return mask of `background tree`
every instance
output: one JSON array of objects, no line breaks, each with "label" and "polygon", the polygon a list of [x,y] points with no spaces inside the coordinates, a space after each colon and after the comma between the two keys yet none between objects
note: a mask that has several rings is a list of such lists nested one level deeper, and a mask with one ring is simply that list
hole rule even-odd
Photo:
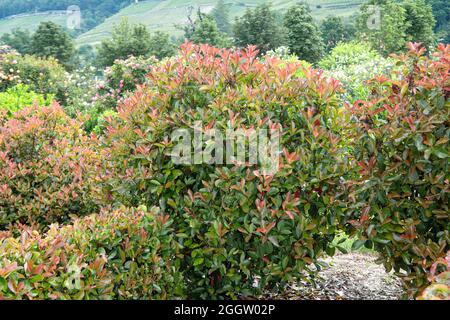
[{"label": "background tree", "polygon": [[103,41],[102,42],[98,50],[98,62],[99,66],[104,67],[112,65],[116,59],[125,59],[131,56],[136,56],[136,57],[149,55],[150,50],[151,36],[145,25],[141,24],[130,24],[127,19],[122,19],[119,25],[115,25],[113,29],[111,38]]},{"label": "background tree", "polygon": [[55,57],[65,68],[72,68],[72,61],[75,51],[73,41],[69,36],[62,28],[62,27],[52,22],[42,22],[35,33],[32,35],[31,48],[30,52],[36,56],[48,58],[49,57]]},{"label": "background tree", "polygon": [[96,52],[93,46],[89,45],[82,45],[76,50],[77,64],[78,66],[84,68],[82,67],[92,66],[95,64],[96,56]]},{"label": "background tree", "polygon": [[247,9],[243,16],[239,18],[236,18],[233,28],[235,43],[238,47],[244,47],[250,45],[256,45],[261,52],[264,53],[270,50],[273,50],[284,44],[284,31],[278,22],[276,14],[271,8],[270,4],[262,4],[253,9]]},{"label": "background tree", "polygon": [[355,36],[356,30],[352,24],[345,23],[341,17],[332,16],[328,16],[321,22],[320,29],[325,46],[326,51],[328,52],[334,48],[338,43],[343,41],[346,42],[351,41]]},{"label": "background tree", "polygon": [[229,9],[227,5],[225,4],[224,0],[219,0],[215,7],[213,9],[211,13],[212,16],[217,24],[218,29],[222,32],[227,33],[227,34],[231,32],[231,28],[229,14]]},{"label": "background tree", "polygon": [[17,51],[22,54],[28,54],[32,51],[31,50],[30,46],[32,41],[30,32],[27,29],[23,30],[19,28],[18,29],[14,29],[11,33],[7,33],[3,35],[0,39],[0,41],[7,45],[8,45],[13,48]]},{"label": "background tree", "polygon": [[406,31],[407,39],[409,41],[415,42],[419,42],[428,47],[434,44],[434,34],[433,30],[436,23],[436,21],[433,15],[432,7],[423,0],[405,0],[402,5],[405,9],[406,19],[408,23]]},{"label": "background tree", "polygon": [[[401,4],[390,0],[372,0],[360,7],[360,11],[357,20],[356,24],[360,40],[369,42],[376,50],[385,55],[403,50],[407,41],[407,36],[406,31],[408,27],[406,17],[406,11]],[[378,17],[373,9],[373,5],[378,5],[380,16]],[[369,27],[369,23],[372,19],[376,20],[374,25]]]},{"label": "background tree", "polygon": [[434,31],[439,42],[450,43],[450,1],[446,0],[426,0],[432,7],[434,18],[435,16],[436,23]]},{"label": "background tree", "polygon": [[219,30],[217,24],[213,18],[209,16],[199,14],[197,20],[195,21],[193,29],[189,32],[185,32],[185,38],[197,44],[209,44],[218,47],[226,47],[230,45],[229,39],[227,35]]},{"label": "background tree", "polygon": [[284,26],[287,31],[287,43],[292,53],[296,54],[301,59],[312,63],[318,61],[323,54],[324,48],[323,40],[320,32],[312,17],[308,4],[300,3],[289,8],[284,17]]},{"label": "background tree", "polygon": [[151,35],[149,43],[149,54],[156,57],[156,58],[161,59],[174,55],[176,51],[176,47],[172,42],[168,33],[160,31],[156,31],[155,33]]}]

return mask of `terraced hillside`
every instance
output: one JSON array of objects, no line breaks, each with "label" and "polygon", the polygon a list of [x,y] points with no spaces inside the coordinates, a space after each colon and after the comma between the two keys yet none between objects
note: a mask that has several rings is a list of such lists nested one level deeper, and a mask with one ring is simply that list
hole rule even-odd
[{"label": "terraced hillside", "polygon": [[[161,30],[166,31],[174,35],[179,35],[180,31],[175,26],[185,24],[190,8],[199,8],[204,12],[209,12],[218,0],[145,0],[131,5],[123,9],[116,14],[110,17],[103,23],[89,31],[79,36],[76,42],[80,45],[85,44],[95,44],[108,37],[114,24],[119,22],[121,18],[126,17],[132,22],[139,22],[145,24],[151,30]],[[330,14],[342,16],[349,16],[355,12],[360,4],[365,0],[308,0],[314,15],[318,20]],[[41,14],[37,15],[27,15],[23,17],[18,17],[0,20],[0,34],[7,32],[14,28],[22,26],[31,26],[31,29],[35,28],[41,21],[50,20],[65,24],[64,18],[60,15],[50,14]],[[247,8],[251,8],[264,1],[261,0],[228,0],[227,2],[230,7],[231,16],[235,17],[243,14]],[[283,10],[296,2],[296,0],[272,0],[273,7],[279,10]]]},{"label": "terraced hillside", "polygon": [[0,36],[5,33],[8,33],[15,29],[19,28],[26,29],[33,31],[37,28],[40,23],[44,21],[52,21],[62,25],[66,25],[66,18],[65,11],[53,11],[35,14],[37,13],[29,14],[23,14],[10,17],[2,19],[0,19]]}]

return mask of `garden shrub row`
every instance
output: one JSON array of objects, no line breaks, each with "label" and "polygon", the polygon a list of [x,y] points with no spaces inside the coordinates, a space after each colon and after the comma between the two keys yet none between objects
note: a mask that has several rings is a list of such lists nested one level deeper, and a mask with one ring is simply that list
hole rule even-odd
[{"label": "garden shrub row", "polygon": [[[69,119],[59,106],[27,108],[1,120],[0,143],[1,230],[22,231],[22,238],[3,240],[3,256],[0,260],[0,287],[6,298],[163,298],[178,297],[223,299],[258,294],[267,286],[281,289],[286,282],[312,274],[321,268],[318,258],[341,249],[334,239],[343,230],[358,237],[353,247],[364,246],[378,250],[387,270],[395,269],[402,276],[409,295],[413,296],[428,285],[427,274],[434,262],[444,257],[449,248],[449,92],[450,46],[440,46],[432,58],[426,57],[419,45],[412,45],[408,54],[397,58],[397,73],[376,77],[367,86],[368,99],[349,105],[341,100],[346,93],[338,81],[294,59],[283,61],[275,55],[259,59],[255,48],[229,50],[184,43],[178,56],[152,66],[145,83],[117,106],[117,111],[102,120],[101,129],[87,137],[81,121]],[[281,152],[277,161],[278,170],[268,173],[247,158],[240,164],[177,164],[172,159],[180,140],[170,136],[175,129],[183,129],[192,137],[200,132],[208,138],[206,144],[193,146],[187,156],[209,155],[214,142],[212,129],[241,131],[248,136],[253,128],[279,129]],[[69,271],[61,258],[55,267],[58,272],[34,287],[29,273],[19,268],[10,273],[8,265],[22,266],[30,256],[21,246],[35,250],[31,256],[53,266],[39,251],[60,236],[68,245],[58,249],[63,256],[87,256]],[[99,215],[80,218],[68,227],[51,227],[46,236],[23,230],[22,223],[46,231],[53,222],[68,223],[73,215],[82,216],[97,212],[101,206],[122,207],[158,207],[158,213],[142,214],[149,219],[136,218],[136,209],[108,209]],[[63,286],[69,274],[85,265],[82,283],[73,292]],[[10,285],[3,274],[20,279]],[[125,226],[126,232],[117,234],[117,224]],[[120,252],[127,246],[132,246],[129,255]],[[6,244],[23,241],[14,249]]]},{"label": "garden shrub row", "polygon": [[148,210],[144,207],[130,209],[122,208],[112,211],[108,211],[75,220],[71,225],[60,227],[54,224],[47,233],[42,235],[36,231],[23,231],[19,238],[0,238],[0,299],[164,299],[175,298],[183,293],[183,283],[179,274],[170,262],[176,251],[172,238],[171,220],[168,216],[160,215],[157,208]]}]

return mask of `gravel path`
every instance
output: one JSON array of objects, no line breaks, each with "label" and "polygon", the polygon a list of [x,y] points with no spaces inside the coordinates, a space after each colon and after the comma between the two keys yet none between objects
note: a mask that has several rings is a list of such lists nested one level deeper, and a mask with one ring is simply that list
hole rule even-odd
[{"label": "gravel path", "polygon": [[399,279],[391,273],[386,273],[384,267],[375,263],[376,257],[375,255],[363,253],[351,253],[347,254],[341,254],[323,260],[330,266],[321,271],[315,285],[304,282],[287,286],[282,294],[275,294],[267,293],[262,297],[266,299],[283,299],[296,300],[300,299],[317,300],[396,300],[400,299],[403,293]]}]

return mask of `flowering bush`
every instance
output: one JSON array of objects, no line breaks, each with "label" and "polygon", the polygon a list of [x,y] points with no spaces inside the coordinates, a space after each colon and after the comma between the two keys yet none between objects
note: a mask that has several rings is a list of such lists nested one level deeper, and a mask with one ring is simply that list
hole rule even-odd
[{"label": "flowering bush", "polygon": [[[332,243],[343,212],[341,181],[349,172],[345,155],[346,145],[341,135],[345,135],[346,115],[337,98],[340,89],[336,81],[311,68],[304,68],[304,79],[294,75],[300,67],[298,62],[286,63],[282,67],[279,58],[267,57],[259,61],[254,47],[239,51],[213,48],[207,45],[197,46],[187,43],[182,48],[178,57],[155,66],[149,75],[148,83],[118,107],[118,116],[109,120],[103,142],[105,146],[103,157],[111,165],[106,171],[105,197],[132,206],[141,203],[150,206],[157,205],[174,220],[173,228],[180,251],[175,262],[184,272],[189,298],[233,298],[263,289],[266,285],[280,284],[306,272],[314,272],[310,266],[324,253],[333,254],[336,248]],[[281,165],[277,172],[265,173],[263,167],[247,163],[222,165],[218,164],[176,164],[171,157],[177,143],[169,136],[174,129],[182,128],[193,134],[196,123],[200,123],[204,135],[208,128],[242,130],[256,128],[281,129],[282,154],[274,160]]]},{"label": "flowering bush", "polygon": [[[0,91],[4,91],[19,84],[25,84],[29,90],[42,95],[45,101],[55,99],[62,105],[69,116],[74,117],[80,112],[83,113],[91,112],[94,107],[92,103],[97,91],[96,69],[91,67],[77,70],[72,73],[68,73],[64,69],[56,60],[51,58],[45,59],[27,55],[22,56],[17,53],[4,50],[0,55]],[[45,102],[42,104],[49,104]]]},{"label": "flowering bush", "polygon": [[176,253],[176,246],[173,242],[172,236],[171,221],[168,216],[160,215],[156,208],[149,211],[143,207],[135,209],[121,208],[111,212],[105,211],[99,214],[75,220],[72,225],[61,227],[53,225],[46,235],[24,230],[19,238],[0,238],[0,300],[7,299],[159,299],[173,298],[184,294],[183,282],[178,271],[171,263],[171,259]]},{"label": "flowering bush", "polygon": [[30,106],[34,104],[42,106],[48,106],[52,103],[53,97],[52,95],[47,95],[46,99],[42,94],[37,94],[29,89],[29,86],[21,84],[7,89],[6,92],[0,92],[0,110],[6,110],[10,116],[14,112],[19,110],[27,106]]},{"label": "flowering bush", "polygon": [[79,69],[72,73],[66,73],[62,86],[65,88],[64,109],[67,114],[72,117],[76,117],[77,113],[87,114],[96,108],[94,102],[94,98],[97,93],[97,86],[99,82],[97,79],[97,69],[93,67],[85,67],[87,68]]},{"label": "flowering bush", "polygon": [[450,147],[449,109],[450,85],[450,46],[440,45],[432,59],[426,57],[419,44],[410,44],[409,54],[398,57],[399,71],[390,78],[378,77],[371,81],[369,89],[371,93],[370,101],[357,101],[352,109],[357,128],[354,138],[353,151],[360,168],[360,178],[351,185],[350,199],[354,201],[348,223],[350,232],[358,231],[360,235],[359,244],[373,247],[381,253],[384,264],[388,271],[394,269],[403,279],[409,295],[415,295],[428,284],[426,275],[432,263],[445,255],[449,249],[450,241],[449,153]]},{"label": "flowering bush", "polygon": [[70,215],[82,215],[94,212],[98,208],[94,200],[96,168],[98,164],[98,156],[94,151],[94,142],[83,134],[81,122],[69,118],[57,104],[48,107],[42,106],[32,106],[16,112],[9,118],[0,118],[0,231],[24,223],[40,229],[46,228],[51,223],[68,221]]},{"label": "flowering bush", "polygon": [[53,58],[45,59],[27,55],[23,56],[13,52],[4,54],[0,53],[0,91],[4,91],[19,84],[24,84],[29,86],[30,90],[36,93],[44,95],[46,100],[48,95],[54,96],[60,103],[65,103],[66,91],[64,86],[65,72],[64,68]]},{"label": "flowering bush", "polygon": [[149,73],[152,67],[157,61],[154,57],[147,58],[141,57],[131,57],[125,60],[116,60],[113,66],[106,68],[104,73],[105,81],[97,85],[98,93],[93,100],[101,105],[100,111],[102,112],[108,109],[115,109],[117,105],[121,103],[127,97],[135,91],[137,86],[145,83],[147,74]]},{"label": "flowering bush", "polygon": [[319,62],[319,66],[327,71],[327,75],[337,79],[342,83],[345,89],[344,95],[344,99],[352,103],[358,100],[365,100],[369,99],[370,92],[367,85],[367,81],[378,75],[388,75],[394,66],[394,60],[383,58],[377,51],[370,49],[370,45],[366,43],[351,42],[349,43],[339,43],[331,52],[331,53]]}]

